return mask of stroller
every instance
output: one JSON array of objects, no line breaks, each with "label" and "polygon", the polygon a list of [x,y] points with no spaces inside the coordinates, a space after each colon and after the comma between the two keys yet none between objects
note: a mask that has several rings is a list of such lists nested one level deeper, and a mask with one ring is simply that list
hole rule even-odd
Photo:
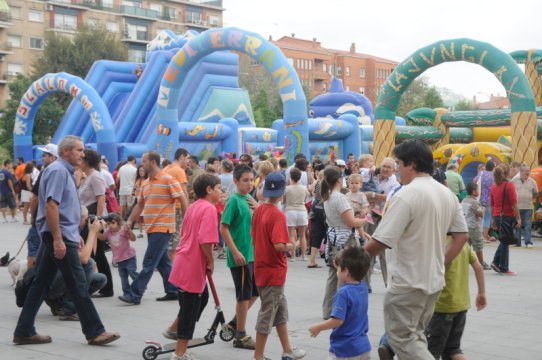
[{"label": "stroller", "polygon": [[[226,323],[224,315],[222,311],[212,276],[207,274],[208,281],[212,294],[215,303],[216,315],[212,324],[203,338],[196,338],[189,341],[188,348],[198,347],[214,343],[214,339],[216,335],[218,327],[220,326],[219,337],[226,342],[233,340],[235,333],[235,328]],[[142,350],[142,355],[145,360],[154,360],[160,355],[172,352],[175,350],[176,346],[175,342],[163,345],[156,341],[148,340],[146,342],[147,346]]]}]

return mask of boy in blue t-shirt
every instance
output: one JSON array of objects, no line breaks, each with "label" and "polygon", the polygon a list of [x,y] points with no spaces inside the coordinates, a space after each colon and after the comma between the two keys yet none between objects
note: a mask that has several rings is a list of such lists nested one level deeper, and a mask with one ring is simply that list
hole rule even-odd
[{"label": "boy in blue t-shirt", "polygon": [[330,354],[329,359],[343,359],[360,360],[369,359],[371,347],[367,334],[368,330],[368,290],[367,285],[363,280],[369,268],[370,258],[363,248],[351,246],[346,248],[335,257],[335,264],[339,281],[344,284],[337,292],[333,301],[331,318],[323,322],[312,325],[308,330],[314,338],[323,330],[333,329],[330,338]]}]

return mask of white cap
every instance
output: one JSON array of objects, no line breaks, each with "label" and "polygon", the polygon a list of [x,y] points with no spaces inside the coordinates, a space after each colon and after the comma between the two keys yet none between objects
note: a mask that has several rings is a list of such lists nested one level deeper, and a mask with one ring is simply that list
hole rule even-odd
[{"label": "white cap", "polygon": [[58,149],[57,145],[50,143],[43,147],[38,148],[38,150],[43,151],[41,152],[47,153],[56,157],[57,159],[58,157]]},{"label": "white cap", "polygon": [[336,166],[346,166],[346,164],[344,160],[340,159],[339,159],[337,160],[336,161]]}]

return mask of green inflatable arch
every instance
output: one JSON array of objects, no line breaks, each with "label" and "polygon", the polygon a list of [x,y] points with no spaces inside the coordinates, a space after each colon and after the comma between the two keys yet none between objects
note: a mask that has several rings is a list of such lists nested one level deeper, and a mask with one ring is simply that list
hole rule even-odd
[{"label": "green inflatable arch", "polygon": [[420,49],[401,62],[388,78],[377,101],[375,112],[374,143],[374,153],[378,164],[386,157],[391,155],[395,144],[395,114],[403,93],[413,80],[420,75],[427,69],[445,62],[464,61],[480,65],[494,74],[504,87],[512,108],[513,160],[532,165],[537,165],[535,101],[527,79],[512,57],[493,46],[484,42],[464,38],[460,39],[443,40]]}]

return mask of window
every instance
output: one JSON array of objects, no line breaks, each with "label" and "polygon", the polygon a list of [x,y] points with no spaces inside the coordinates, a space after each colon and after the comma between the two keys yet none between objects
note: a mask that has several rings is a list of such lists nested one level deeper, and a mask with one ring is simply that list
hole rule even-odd
[{"label": "window", "polygon": [[365,88],[363,87],[359,87],[359,92],[362,94],[366,93],[365,92]]},{"label": "window", "polygon": [[359,77],[361,78],[365,78],[365,70],[364,68],[360,68],[359,73]]},{"label": "window", "polygon": [[327,72],[327,64],[325,63],[323,63],[323,67],[322,68],[323,72]]},{"label": "window", "polygon": [[337,76],[341,76],[342,74],[342,68],[341,67],[337,67]]},{"label": "window", "polygon": [[327,84],[325,81],[323,84],[323,92],[326,92],[327,90]]},{"label": "window", "polygon": [[22,46],[22,36],[18,35],[8,35],[7,39],[8,45],[8,47],[17,48],[21,48]]},{"label": "window", "polygon": [[177,18],[177,9],[175,8],[164,6],[163,11],[163,18],[166,20],[176,20]]},{"label": "window", "polygon": [[128,52],[128,61],[131,62],[141,63],[145,62],[146,52],[145,50],[135,49],[129,49]]},{"label": "window", "polygon": [[335,74],[334,70],[335,71],[334,65],[329,65],[329,73],[330,75],[334,75]]},{"label": "window", "polygon": [[113,0],[102,0],[102,6],[105,8],[113,8]]},{"label": "window", "polygon": [[55,13],[54,16],[54,28],[56,29],[69,31],[73,31],[77,30],[77,17],[75,16]]},{"label": "window", "polygon": [[350,76],[350,67],[347,66],[345,69],[345,74],[346,76]]},{"label": "window", "polygon": [[37,49],[41,50],[44,48],[43,39],[41,38],[34,37],[30,37],[30,49]]},{"label": "window", "polygon": [[28,17],[29,21],[38,22],[43,22],[43,13],[42,11],[34,10],[29,10]]},{"label": "window", "polygon": [[350,90],[350,86],[346,86],[346,91],[349,92]]},{"label": "window", "polygon": [[203,13],[190,10],[187,10],[186,15],[186,22],[188,23],[197,24],[201,24],[202,22],[202,14]]},{"label": "window", "polygon": [[150,9],[153,10],[157,11],[158,15],[161,16],[162,14],[162,6],[158,4],[150,4]]},{"label": "window", "polygon": [[149,40],[148,35],[148,31],[146,26],[129,24],[126,24],[125,29],[125,38],[135,40],[147,41]]},{"label": "window", "polygon": [[10,6],[10,12],[13,19],[21,19],[21,15],[22,11],[21,12],[21,7]]},{"label": "window", "polygon": [[308,60],[308,69],[311,70],[312,70],[312,62],[313,64],[312,60]]},{"label": "window", "polygon": [[220,24],[219,23],[219,17],[214,15],[209,15],[208,19],[209,21],[209,25],[212,26],[217,26],[217,28]]},{"label": "window", "polygon": [[100,20],[96,18],[89,18],[87,21],[88,26],[91,28],[99,28],[100,26]]},{"label": "window", "polygon": [[119,23],[110,21],[108,21],[106,25],[107,30],[110,32],[114,33],[118,33],[119,31]]},{"label": "window", "polygon": [[20,73],[21,74],[23,74],[23,66],[22,64],[8,63],[7,67],[8,75],[9,76],[15,76]]},{"label": "window", "polygon": [[287,58],[287,61],[293,68],[294,64],[294,59],[292,58]]}]

